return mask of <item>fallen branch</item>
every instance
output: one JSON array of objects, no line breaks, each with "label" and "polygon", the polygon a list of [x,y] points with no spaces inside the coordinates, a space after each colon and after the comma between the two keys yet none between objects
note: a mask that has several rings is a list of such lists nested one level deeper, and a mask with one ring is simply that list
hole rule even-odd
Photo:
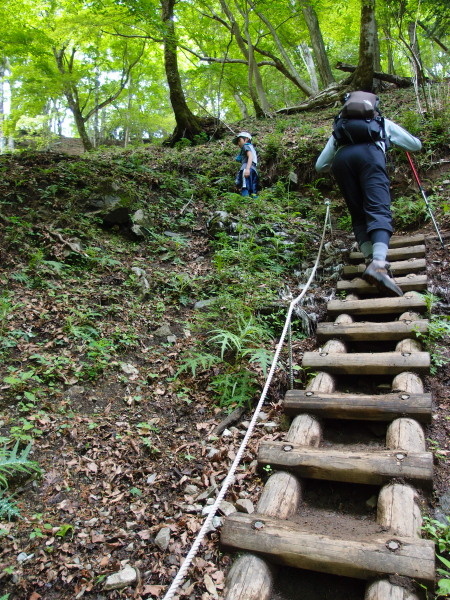
[{"label": "fallen branch", "polygon": [[72,252],[76,253],[88,258],[87,254],[81,250],[81,245],[77,242],[72,242],[63,238],[61,234],[45,226],[45,229],[49,235],[57,239],[64,245],[69,247]]},{"label": "fallen branch", "polygon": [[220,422],[210,435],[214,437],[221,434],[228,426],[240,420],[240,419],[246,411],[247,409],[241,406],[235,409],[224,419]]},{"label": "fallen branch", "polygon": [[[394,84],[402,88],[411,87],[413,84],[412,78],[408,77],[402,77],[390,74],[378,72],[374,72],[374,78]],[[356,65],[351,65],[346,63],[338,62],[334,67],[345,72],[353,73],[356,69]]]}]

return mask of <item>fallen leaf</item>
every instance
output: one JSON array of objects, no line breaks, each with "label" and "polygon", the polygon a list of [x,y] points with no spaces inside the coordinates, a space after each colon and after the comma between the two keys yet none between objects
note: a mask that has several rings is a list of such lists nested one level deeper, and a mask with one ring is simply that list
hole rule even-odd
[{"label": "fallen leaf", "polygon": [[211,578],[208,574],[204,574],[204,583],[206,588],[209,593],[213,595],[214,598],[218,598],[217,590],[215,585]]},{"label": "fallen leaf", "polygon": [[146,585],[143,590],[143,594],[151,594],[159,598],[164,588],[164,586],[156,585]]}]

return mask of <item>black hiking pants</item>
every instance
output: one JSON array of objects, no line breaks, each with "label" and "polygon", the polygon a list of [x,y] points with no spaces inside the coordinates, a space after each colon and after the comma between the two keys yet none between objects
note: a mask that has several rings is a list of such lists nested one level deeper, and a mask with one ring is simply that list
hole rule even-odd
[{"label": "black hiking pants", "polygon": [[392,234],[393,229],[391,209],[390,183],[386,169],[386,162],[384,153],[379,147],[372,143],[349,145],[340,148],[333,159],[332,170],[350,212],[354,234],[359,244],[370,239],[370,231],[382,229]]}]

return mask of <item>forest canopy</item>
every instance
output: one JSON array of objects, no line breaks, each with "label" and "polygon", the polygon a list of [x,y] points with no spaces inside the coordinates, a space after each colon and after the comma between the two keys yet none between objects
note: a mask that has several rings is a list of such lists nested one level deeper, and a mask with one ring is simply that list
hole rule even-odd
[{"label": "forest canopy", "polygon": [[[0,59],[0,151],[12,148],[21,131],[35,135],[44,143],[52,136],[66,135],[79,137],[87,151],[109,141],[124,145],[161,140],[171,135],[172,143],[182,138],[200,141],[212,136],[220,121],[231,122],[251,116],[266,117],[319,96],[327,101],[336,97],[327,90],[340,90],[345,86],[368,88],[378,85],[411,84],[424,92],[426,83],[449,77],[449,41],[450,7],[445,0],[249,0],[3,0],[0,7],[2,49]],[[374,73],[387,75],[384,80],[377,80]]]}]

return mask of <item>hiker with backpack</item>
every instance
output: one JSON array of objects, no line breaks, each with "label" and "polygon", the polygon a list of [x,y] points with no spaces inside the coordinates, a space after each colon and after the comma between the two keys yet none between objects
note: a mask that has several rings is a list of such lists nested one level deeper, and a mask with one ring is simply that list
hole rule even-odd
[{"label": "hiker with backpack", "polygon": [[333,132],[315,165],[317,172],[327,172],[331,170],[343,195],[350,213],[354,235],[367,264],[361,278],[376,286],[379,291],[388,296],[402,296],[403,292],[395,283],[389,271],[389,264],[386,259],[393,228],[391,210],[390,181],[387,173],[385,153],[392,143],[408,151],[417,151],[421,149],[421,142],[400,126],[381,116],[378,105],[380,99],[370,92],[356,91],[345,95],[343,108],[334,121]]},{"label": "hiker with backpack", "polygon": [[250,133],[243,131],[233,138],[233,143],[239,146],[240,151],[235,160],[241,163],[241,167],[236,177],[235,184],[237,189],[242,196],[257,196],[258,179],[257,164],[258,160],[256,151],[251,142],[252,138]]}]

